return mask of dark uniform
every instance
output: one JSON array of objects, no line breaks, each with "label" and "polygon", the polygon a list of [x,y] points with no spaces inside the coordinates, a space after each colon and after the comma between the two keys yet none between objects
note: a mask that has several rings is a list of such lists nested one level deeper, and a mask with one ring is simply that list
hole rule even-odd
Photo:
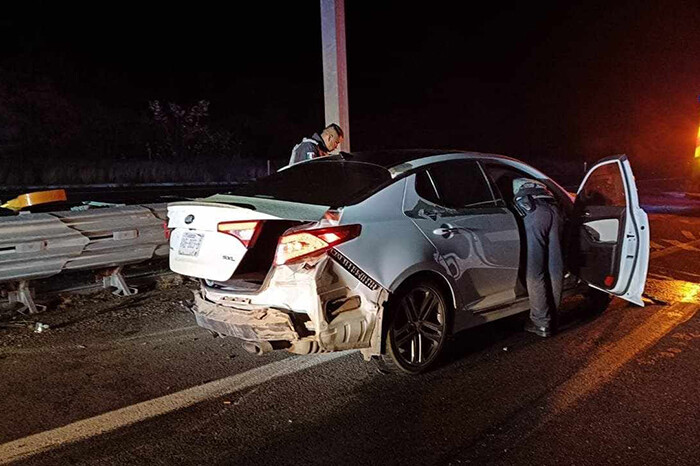
[{"label": "dark uniform", "polygon": [[290,165],[315,158],[327,155],[329,151],[320,135],[315,132],[311,138],[305,138],[298,144],[294,146],[290,159],[289,164]]},{"label": "dark uniform", "polygon": [[552,194],[542,182],[521,178],[513,181],[514,189],[514,205],[523,218],[526,240],[526,284],[530,302],[530,318],[532,322],[525,329],[541,336],[549,336],[553,328],[553,320],[561,301],[564,271],[563,266],[561,239],[563,224],[560,211]]}]

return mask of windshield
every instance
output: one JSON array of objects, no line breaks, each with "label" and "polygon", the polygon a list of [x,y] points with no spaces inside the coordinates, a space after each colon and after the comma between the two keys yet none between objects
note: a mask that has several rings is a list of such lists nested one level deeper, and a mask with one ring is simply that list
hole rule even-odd
[{"label": "windshield", "polygon": [[365,199],[379,188],[391,181],[390,171],[382,167],[365,163],[332,160],[326,161],[319,160],[297,164],[269,176],[257,180],[233,190],[230,194],[268,199],[273,199],[337,207],[355,204]]}]

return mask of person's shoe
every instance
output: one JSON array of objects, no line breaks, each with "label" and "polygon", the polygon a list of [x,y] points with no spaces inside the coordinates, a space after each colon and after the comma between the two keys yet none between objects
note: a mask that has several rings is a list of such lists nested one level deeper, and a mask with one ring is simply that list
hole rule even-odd
[{"label": "person's shoe", "polygon": [[535,325],[532,321],[528,321],[524,326],[524,330],[527,332],[533,333],[541,337],[546,338],[551,336],[553,331],[548,327],[543,327]]}]

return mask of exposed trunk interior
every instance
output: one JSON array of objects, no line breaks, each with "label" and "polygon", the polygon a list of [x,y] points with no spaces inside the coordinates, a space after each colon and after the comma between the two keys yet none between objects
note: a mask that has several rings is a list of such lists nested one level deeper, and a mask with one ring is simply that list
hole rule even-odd
[{"label": "exposed trunk interior", "polygon": [[221,282],[207,281],[208,285],[223,289],[244,292],[255,292],[260,289],[273,263],[276,249],[280,236],[291,227],[305,223],[300,221],[278,220],[270,220],[263,222],[261,232],[252,248],[248,250],[234,274],[229,280]]}]

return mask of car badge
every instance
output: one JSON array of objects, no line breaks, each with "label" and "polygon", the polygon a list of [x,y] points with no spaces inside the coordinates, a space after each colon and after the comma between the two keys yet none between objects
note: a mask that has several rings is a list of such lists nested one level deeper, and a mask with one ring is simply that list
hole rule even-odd
[{"label": "car badge", "polygon": [[194,215],[190,214],[185,217],[184,222],[187,224],[191,224],[194,220]]}]

